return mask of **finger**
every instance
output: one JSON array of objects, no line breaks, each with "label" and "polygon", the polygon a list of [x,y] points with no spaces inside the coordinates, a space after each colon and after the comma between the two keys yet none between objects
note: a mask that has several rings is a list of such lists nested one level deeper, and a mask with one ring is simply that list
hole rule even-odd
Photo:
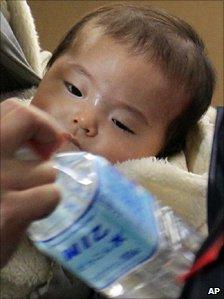
[{"label": "finger", "polygon": [[4,199],[1,203],[1,219],[0,231],[1,235],[0,265],[1,268],[6,264],[10,257],[16,249],[18,244],[28,225],[34,220],[36,220],[46,215],[52,211],[56,206],[58,202],[60,194],[57,189],[54,185],[46,185],[41,187],[28,190],[23,192],[9,193],[4,196]]},{"label": "finger", "polygon": [[2,108],[0,110],[1,120],[3,120],[3,117],[7,115],[7,114],[13,110],[18,108],[17,102],[18,104],[18,102],[19,101],[14,98],[9,98],[11,99],[8,99],[2,102],[0,107]]},{"label": "finger", "polygon": [[4,121],[1,125],[1,139],[2,149],[3,155],[12,156],[18,148],[29,140],[32,140],[34,148],[36,145],[38,151],[38,144],[40,149],[44,147],[48,149],[47,153],[49,153],[57,148],[65,138],[65,135],[62,129],[56,122],[56,121],[47,114],[34,107],[27,107],[20,103],[18,108],[14,109],[4,117]]},{"label": "finger", "polygon": [[11,225],[18,225],[18,227],[23,227],[27,225],[33,221],[41,218],[52,212],[58,203],[60,198],[60,193],[57,187],[53,183],[45,185],[18,192],[12,191],[5,195],[1,203],[2,219],[6,219],[5,223],[10,221]]},{"label": "finger", "polygon": [[12,159],[7,162],[7,167],[5,167],[5,171],[2,172],[1,183],[3,189],[10,190],[23,190],[47,184],[53,183],[56,179],[58,171],[53,166],[53,162],[43,162],[25,161],[21,161]]}]

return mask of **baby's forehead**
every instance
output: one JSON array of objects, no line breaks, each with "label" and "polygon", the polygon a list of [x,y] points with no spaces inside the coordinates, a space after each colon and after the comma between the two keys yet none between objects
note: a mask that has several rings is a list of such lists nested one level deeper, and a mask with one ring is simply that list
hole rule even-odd
[{"label": "baby's forehead", "polygon": [[91,46],[94,43],[100,38],[106,38],[106,36],[105,34],[102,26],[98,26],[97,27],[96,22],[93,18],[93,20],[89,21],[86,23],[84,25],[77,33],[77,35],[75,36],[71,45],[74,48],[80,51],[81,51],[86,48]]}]

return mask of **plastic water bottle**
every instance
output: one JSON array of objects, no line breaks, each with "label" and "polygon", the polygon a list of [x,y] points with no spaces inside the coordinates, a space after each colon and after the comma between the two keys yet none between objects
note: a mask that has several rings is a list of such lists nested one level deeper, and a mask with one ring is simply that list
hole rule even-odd
[{"label": "plastic water bottle", "polygon": [[185,272],[193,262],[194,254],[201,242],[200,238],[177,217],[170,208],[159,205],[152,195],[143,188],[128,180],[103,158],[84,152],[77,153],[64,153],[55,155],[53,159],[55,166],[59,171],[57,183],[62,195],[61,201],[52,214],[41,220],[33,222],[28,229],[29,236],[37,247],[47,255],[55,259],[72,273],[80,278],[97,291],[108,297],[121,298],[177,298],[182,286],[175,278]]}]

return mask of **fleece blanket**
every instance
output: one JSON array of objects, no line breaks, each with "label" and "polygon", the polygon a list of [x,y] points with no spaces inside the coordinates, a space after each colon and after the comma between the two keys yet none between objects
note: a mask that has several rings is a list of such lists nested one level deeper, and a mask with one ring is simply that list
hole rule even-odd
[{"label": "fleece blanket", "polygon": [[[195,228],[199,233],[205,236],[207,234],[206,215],[206,199],[208,172],[210,156],[216,113],[215,109],[211,107],[189,134],[187,138],[187,143],[184,151],[174,156],[159,160],[154,157],[145,158],[134,160],[130,160],[116,165],[123,174],[142,185],[152,193],[164,204],[168,205],[189,224]],[[27,237],[24,237],[14,255],[6,266],[1,270],[1,299],[37,298],[42,293],[46,291],[46,285],[50,282],[54,268],[51,262],[39,252],[34,247]],[[29,63],[38,76],[42,76],[49,53],[43,53],[39,45],[38,37],[33,19],[29,8],[26,1],[9,1],[3,0],[1,3],[1,9],[11,26],[24,52]],[[74,282],[74,298],[80,299],[87,298],[88,290],[78,280]],[[20,100],[32,97],[30,92],[20,95]]]}]

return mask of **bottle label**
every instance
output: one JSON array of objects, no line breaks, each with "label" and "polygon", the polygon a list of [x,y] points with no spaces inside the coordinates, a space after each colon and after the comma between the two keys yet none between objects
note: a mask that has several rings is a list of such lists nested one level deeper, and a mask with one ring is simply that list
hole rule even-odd
[{"label": "bottle label", "polygon": [[53,257],[66,268],[96,289],[101,290],[105,288],[135,268],[139,265],[153,256],[158,247],[158,234],[154,211],[154,200],[152,196],[141,187],[131,182],[121,175],[115,168],[108,164],[102,159],[98,158],[96,161],[96,167],[99,178],[98,187],[93,199],[84,214],[69,227],[56,236],[48,240],[36,242],[37,247],[47,254]]}]

